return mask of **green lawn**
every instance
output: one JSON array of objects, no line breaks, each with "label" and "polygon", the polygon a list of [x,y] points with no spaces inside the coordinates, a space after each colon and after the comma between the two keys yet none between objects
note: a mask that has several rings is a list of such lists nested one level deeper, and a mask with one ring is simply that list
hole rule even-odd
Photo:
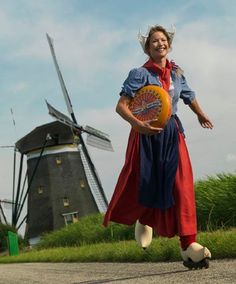
[{"label": "green lawn", "polygon": [[[17,256],[8,256],[0,257],[0,263],[31,262],[147,262],[170,261],[180,261],[181,259],[179,251],[179,242],[177,237],[171,239],[163,238],[154,238],[154,239],[151,245],[148,249],[144,250],[137,245],[135,241],[121,241],[106,243],[101,243],[69,247],[62,247],[46,249],[39,249],[41,250],[34,249],[31,251],[23,253]],[[203,232],[198,234],[198,241],[202,244],[206,246],[211,250],[213,259],[232,258],[236,258],[236,228],[227,231],[221,230],[210,232]]]}]

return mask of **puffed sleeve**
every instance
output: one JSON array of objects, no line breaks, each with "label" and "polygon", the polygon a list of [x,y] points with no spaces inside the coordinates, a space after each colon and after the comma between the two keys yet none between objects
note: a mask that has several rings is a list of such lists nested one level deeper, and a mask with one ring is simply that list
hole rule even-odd
[{"label": "puffed sleeve", "polygon": [[145,85],[146,81],[145,70],[144,68],[135,68],[130,71],[126,80],[124,81],[120,95],[123,95],[128,96],[133,98],[135,94],[135,92]]},{"label": "puffed sleeve", "polygon": [[183,99],[184,103],[189,105],[194,99],[196,95],[194,91],[192,91],[190,87],[189,87],[185,78],[182,74],[181,76],[181,89],[180,98]]}]

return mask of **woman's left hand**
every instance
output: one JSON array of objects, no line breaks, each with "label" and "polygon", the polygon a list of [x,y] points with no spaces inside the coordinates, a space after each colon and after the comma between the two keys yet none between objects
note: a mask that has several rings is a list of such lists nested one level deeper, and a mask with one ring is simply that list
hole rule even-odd
[{"label": "woman's left hand", "polygon": [[204,114],[200,114],[202,115],[198,115],[198,118],[199,122],[203,128],[205,128],[212,129],[213,127],[213,125],[209,118]]},{"label": "woman's left hand", "polygon": [[191,102],[191,104],[189,105],[193,112],[197,115],[199,122],[203,128],[213,129],[213,125],[209,118],[205,115],[197,101],[196,98]]}]

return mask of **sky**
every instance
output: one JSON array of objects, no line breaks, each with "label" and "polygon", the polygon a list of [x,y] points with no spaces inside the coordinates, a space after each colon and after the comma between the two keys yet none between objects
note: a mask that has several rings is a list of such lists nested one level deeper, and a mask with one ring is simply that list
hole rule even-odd
[{"label": "sky", "polygon": [[[194,113],[180,100],[178,114],[185,128],[186,140],[191,158],[195,180],[203,179],[219,173],[236,173],[236,136],[235,115],[236,97],[234,84],[236,69],[236,2],[232,0],[168,0],[118,0],[12,0],[6,1],[0,0],[0,104],[1,146],[12,145],[36,127],[54,121],[48,114],[45,99],[60,111],[66,113],[65,104],[46,38],[46,32],[54,39],[54,45],[59,65],[67,87],[78,123],[84,126],[89,125],[109,134],[115,152],[107,152],[87,146],[98,172],[109,201],[124,161],[127,142],[130,126],[116,114],[115,109],[122,85],[130,69],[141,66],[147,59],[137,39],[138,30],[146,33],[150,25],[160,24],[169,29],[173,23],[176,29],[172,52],[168,55],[183,69],[189,85],[197,94],[197,99],[205,113],[209,116],[214,125],[213,131],[201,128]],[[13,148],[0,148],[0,199],[12,199]]]}]

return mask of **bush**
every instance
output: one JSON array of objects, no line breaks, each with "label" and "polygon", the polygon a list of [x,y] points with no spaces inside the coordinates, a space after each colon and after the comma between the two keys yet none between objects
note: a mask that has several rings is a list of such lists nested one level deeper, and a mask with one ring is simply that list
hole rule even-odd
[{"label": "bush", "polygon": [[7,225],[0,223],[0,252],[2,252],[8,250],[8,246],[7,239],[8,231],[12,231],[12,232],[16,233],[16,232],[15,228],[11,227],[13,226]]},{"label": "bush", "polygon": [[99,214],[90,215],[82,218],[77,223],[69,225],[68,226],[57,231],[52,232],[44,235],[38,245],[39,248],[54,247],[63,246],[72,246],[76,245],[78,246],[86,244],[105,242],[110,242],[124,240],[129,240],[134,238],[134,226],[127,226],[119,224],[112,223],[106,228],[102,226],[103,219],[103,215],[99,213]]},{"label": "bush", "polygon": [[210,177],[206,180],[196,182],[195,185],[197,212],[198,226],[199,230],[223,228],[236,227],[236,174],[220,174],[215,177]]}]

